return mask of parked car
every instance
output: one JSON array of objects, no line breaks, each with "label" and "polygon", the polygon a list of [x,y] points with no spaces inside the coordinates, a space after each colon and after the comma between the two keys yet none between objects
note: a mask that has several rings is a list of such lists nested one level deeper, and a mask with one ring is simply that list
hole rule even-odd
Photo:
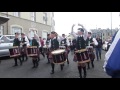
[{"label": "parked car", "polygon": [[0,38],[0,57],[9,56],[9,49],[13,47],[13,41],[15,37],[15,35],[2,35]]},{"label": "parked car", "polygon": [[13,40],[12,40],[5,36],[1,36],[0,39],[0,57],[7,56],[9,56],[9,47],[10,49],[13,45]]},{"label": "parked car", "polygon": [[107,51],[108,43],[109,42],[105,41],[102,47],[103,50]]}]

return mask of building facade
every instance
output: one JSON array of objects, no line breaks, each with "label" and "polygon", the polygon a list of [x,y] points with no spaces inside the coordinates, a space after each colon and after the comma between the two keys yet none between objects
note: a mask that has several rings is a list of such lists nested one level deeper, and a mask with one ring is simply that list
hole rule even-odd
[{"label": "building facade", "polygon": [[92,33],[92,36],[95,38],[98,36],[104,41],[108,39],[114,35],[119,29],[118,28],[114,29],[112,29],[112,30],[108,28],[109,29],[103,29],[99,28],[97,29],[91,29]]},{"label": "building facade", "polygon": [[53,29],[54,31],[54,25],[56,25],[52,23],[56,22],[54,20],[54,13],[52,12],[0,12],[1,17],[2,16],[6,16],[10,18],[10,19],[7,23],[0,25],[0,35],[13,34],[16,32],[22,33],[23,32],[31,38],[33,37],[34,33],[36,33],[43,38],[46,38],[48,33],[50,33]]}]

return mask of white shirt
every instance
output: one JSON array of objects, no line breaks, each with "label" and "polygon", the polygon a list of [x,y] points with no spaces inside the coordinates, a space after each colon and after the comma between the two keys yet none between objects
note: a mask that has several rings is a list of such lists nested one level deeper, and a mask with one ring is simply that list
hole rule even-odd
[{"label": "white shirt", "polygon": [[[59,43],[61,43],[61,41],[65,39],[64,37],[60,36],[59,37]],[[70,43],[68,39],[66,39],[66,42],[69,47],[70,45]]]},{"label": "white shirt", "polygon": [[[95,45],[98,45],[98,43],[96,39],[94,38],[92,39]],[[91,37],[88,38],[91,39]]]}]

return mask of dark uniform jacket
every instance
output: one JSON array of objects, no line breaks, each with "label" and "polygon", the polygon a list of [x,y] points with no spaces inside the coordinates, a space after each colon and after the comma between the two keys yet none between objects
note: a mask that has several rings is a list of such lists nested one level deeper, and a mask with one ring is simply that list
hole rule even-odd
[{"label": "dark uniform jacket", "polygon": [[78,36],[76,40],[76,49],[78,50],[87,48],[86,47],[86,42],[83,37],[84,36],[80,37],[82,36]]},{"label": "dark uniform jacket", "polygon": [[46,45],[49,45],[50,43],[50,39],[47,39],[46,41]]},{"label": "dark uniform jacket", "polygon": [[39,44],[36,39],[33,39],[32,42],[32,46],[36,46],[39,47]]},{"label": "dark uniform jacket", "polygon": [[[21,38],[21,42],[23,43],[27,42],[25,40],[25,38]],[[25,44],[23,44],[23,47],[28,46]]]},{"label": "dark uniform jacket", "polygon": [[[90,43],[94,42],[93,39],[94,38],[87,38],[86,41],[86,46],[89,46],[89,42]],[[94,44],[90,44],[90,46],[93,46],[94,48]]]},{"label": "dark uniform jacket", "polygon": [[54,50],[59,49],[59,42],[57,38],[53,39],[51,39],[51,49]]},{"label": "dark uniform jacket", "polygon": [[13,46],[20,46],[20,40],[17,38],[15,38],[13,42]]}]

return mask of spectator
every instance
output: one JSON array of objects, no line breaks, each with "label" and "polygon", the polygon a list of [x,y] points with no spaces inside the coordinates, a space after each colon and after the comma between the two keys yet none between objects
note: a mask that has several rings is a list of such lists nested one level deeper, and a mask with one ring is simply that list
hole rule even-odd
[{"label": "spectator", "polygon": [[96,47],[96,53],[97,59],[98,61],[100,57],[101,60],[101,56],[102,46],[102,39],[99,38],[101,37],[97,36],[96,41],[97,39],[98,45]]}]

